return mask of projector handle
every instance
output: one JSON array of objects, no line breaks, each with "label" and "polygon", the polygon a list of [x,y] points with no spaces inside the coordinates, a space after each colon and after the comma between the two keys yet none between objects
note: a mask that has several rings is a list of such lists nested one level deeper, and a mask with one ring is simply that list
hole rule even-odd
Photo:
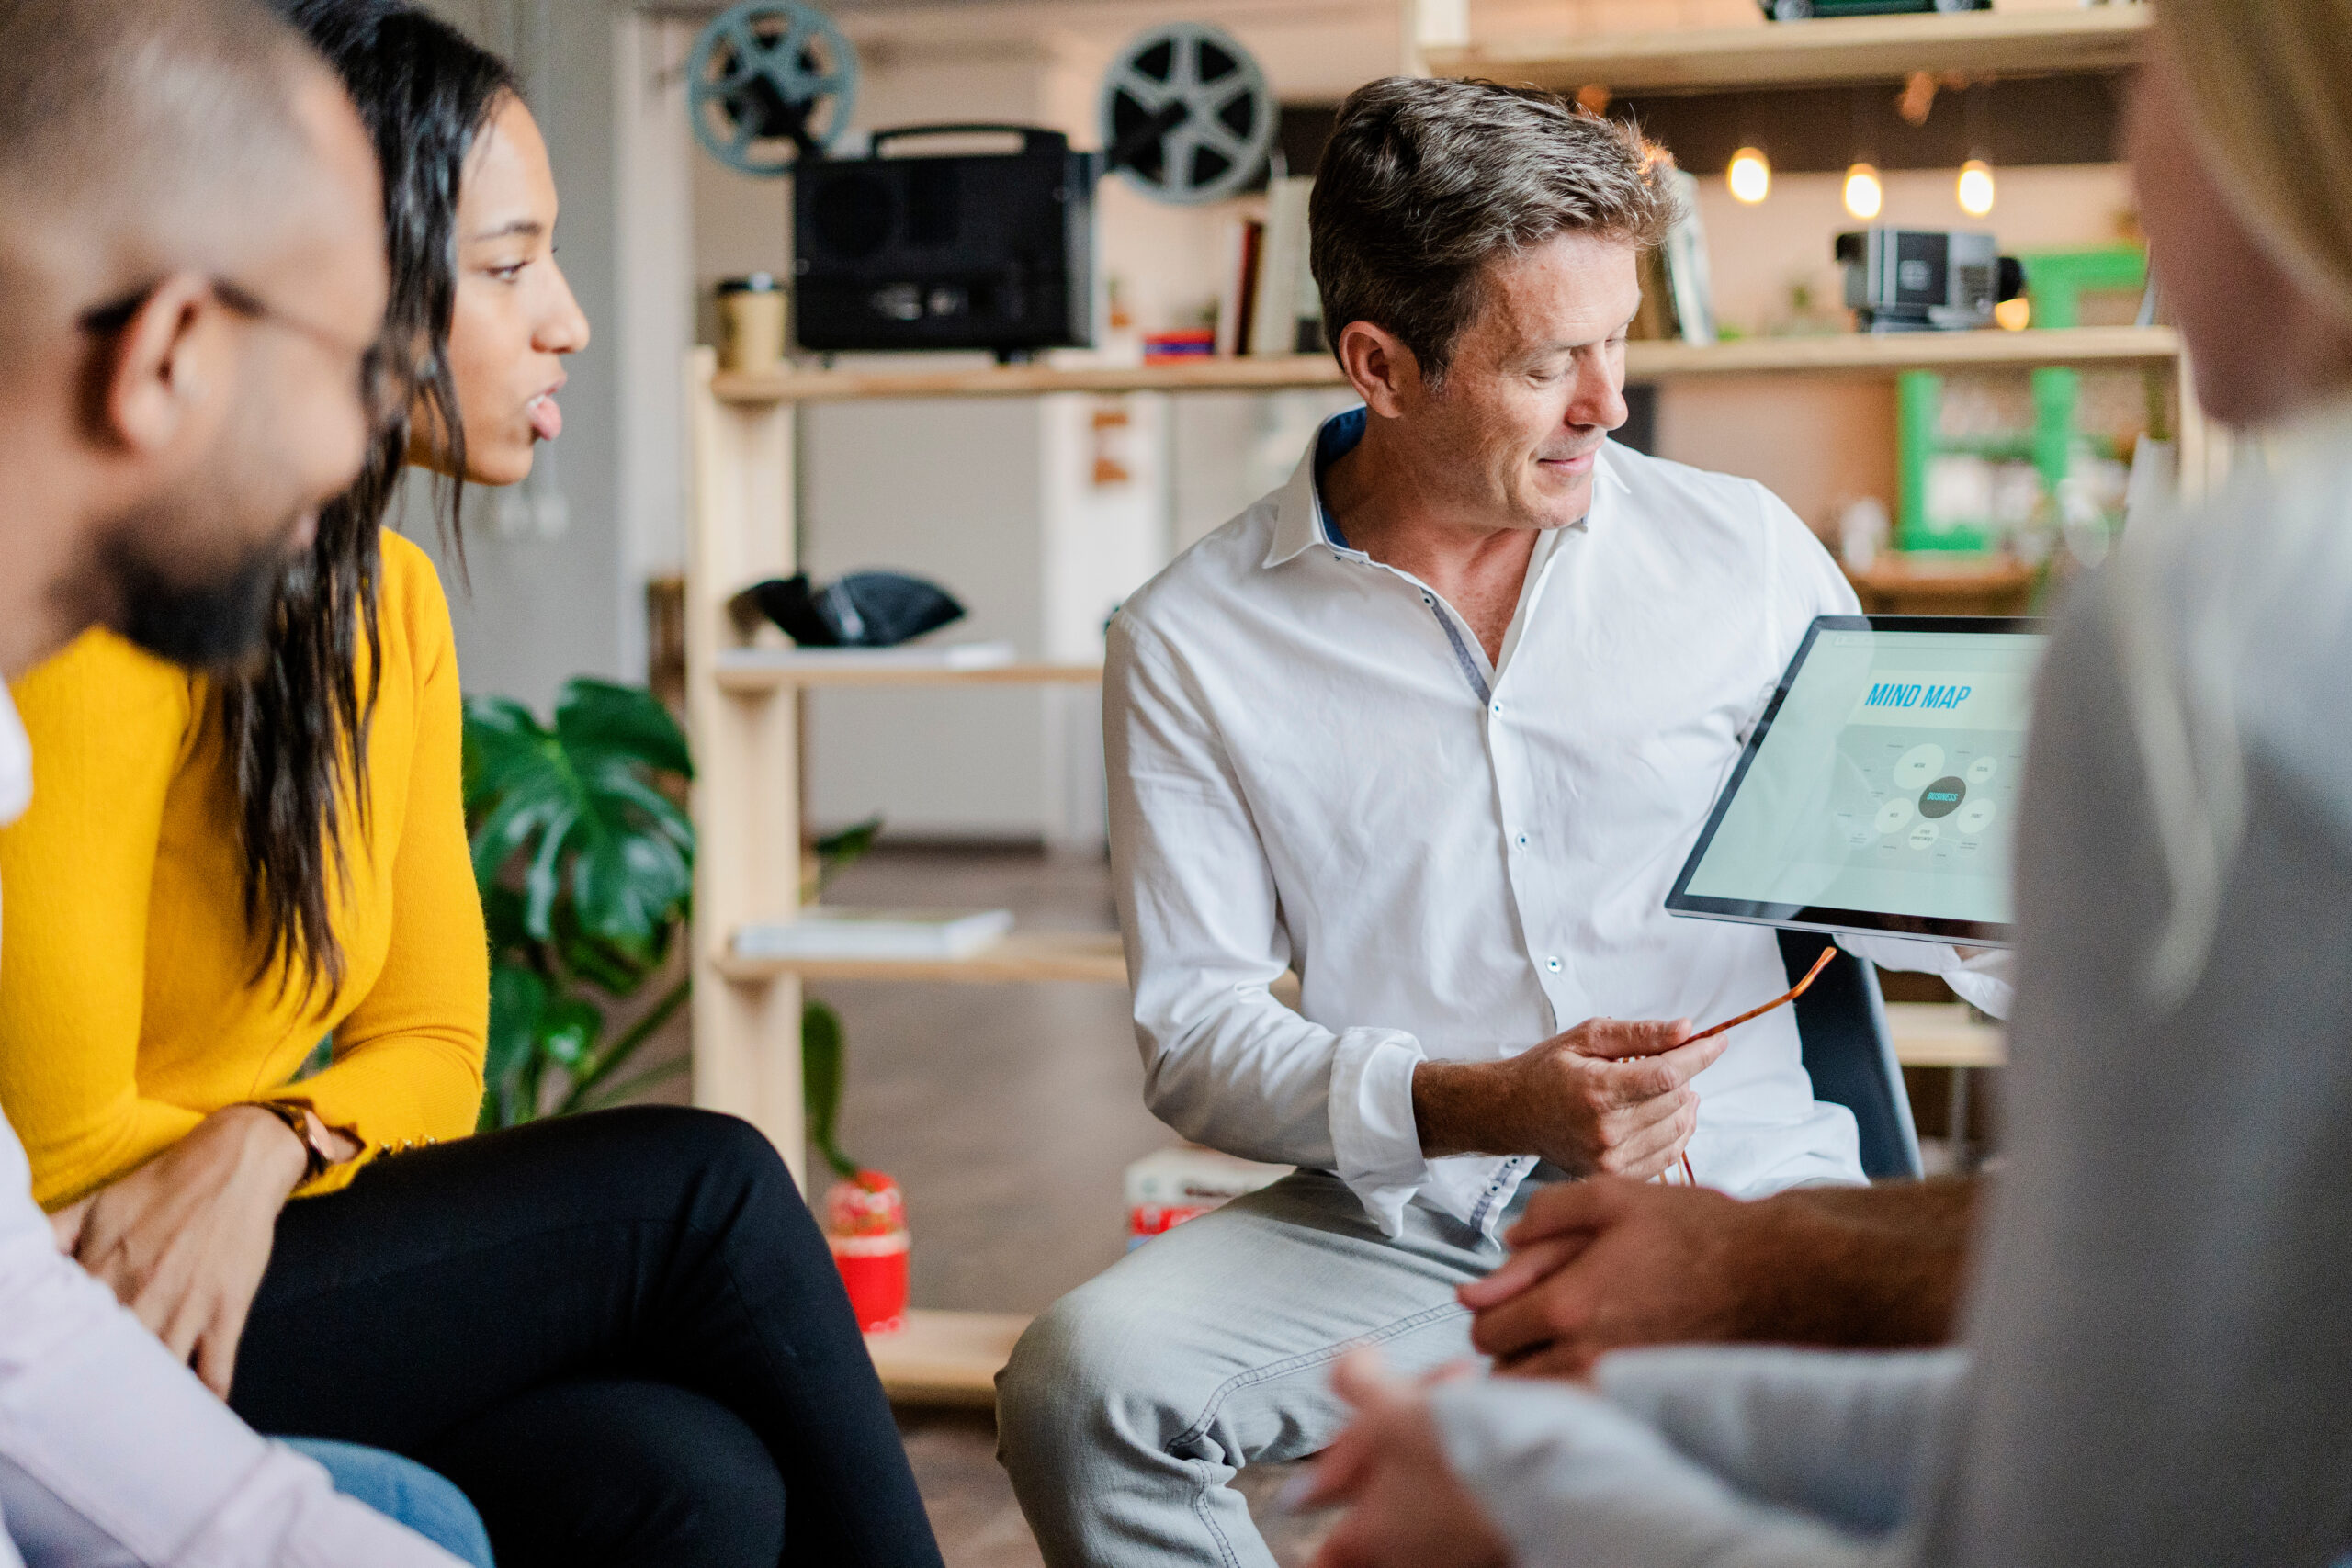
[{"label": "projector handle", "polygon": [[1013,124],[994,122],[914,125],[876,130],[868,136],[869,155],[878,157],[885,143],[904,138],[961,134],[1010,134],[1022,139],[1022,155],[1067,151],[1068,138],[1060,132]]}]

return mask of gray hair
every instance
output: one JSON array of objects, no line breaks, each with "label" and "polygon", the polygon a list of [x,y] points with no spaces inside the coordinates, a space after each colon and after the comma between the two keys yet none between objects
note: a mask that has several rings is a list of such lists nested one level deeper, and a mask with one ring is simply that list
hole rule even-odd
[{"label": "gray hair", "polygon": [[1600,233],[1640,247],[1658,243],[1679,213],[1656,152],[1633,129],[1577,107],[1551,94],[1478,81],[1393,77],[1368,83],[1346,98],[1318,166],[1310,205],[1311,263],[1331,344],[1350,321],[1368,321],[1410,347],[1425,378],[1442,380],[1458,334],[1476,310],[1481,276],[1487,263],[1569,231]]}]

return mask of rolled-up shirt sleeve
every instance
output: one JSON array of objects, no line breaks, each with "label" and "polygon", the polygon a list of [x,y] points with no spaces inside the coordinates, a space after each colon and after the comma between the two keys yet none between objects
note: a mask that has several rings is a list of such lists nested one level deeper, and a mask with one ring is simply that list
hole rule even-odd
[{"label": "rolled-up shirt sleeve", "polygon": [[1412,1033],[1381,1027],[1328,1028],[1302,1017],[1272,994],[1292,960],[1272,868],[1225,744],[1176,661],[1124,615],[1112,625],[1103,682],[1111,848],[1148,1107],[1182,1136],[1242,1157],[1334,1170],[1392,1235],[1401,1230],[1403,1209],[1429,1176],[1412,1112],[1411,1079],[1424,1051]]}]

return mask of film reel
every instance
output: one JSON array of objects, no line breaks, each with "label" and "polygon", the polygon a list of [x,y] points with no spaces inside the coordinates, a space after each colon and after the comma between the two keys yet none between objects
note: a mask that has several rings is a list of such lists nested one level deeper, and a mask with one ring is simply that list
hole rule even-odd
[{"label": "film reel", "polygon": [[1258,63],[1238,42],[1216,27],[1182,21],[1154,28],[1127,43],[1105,76],[1100,100],[1101,135],[1107,164],[1155,199],[1183,205],[1206,203],[1238,194],[1257,177],[1275,138],[1278,114],[1273,96]]},{"label": "film reel", "polygon": [[783,174],[797,158],[816,156],[829,148],[850,121],[855,100],[859,67],[852,46],[824,13],[798,0],[746,0],[717,17],[696,38],[687,63],[689,114],[697,140],[717,160],[742,173],[763,176]]}]

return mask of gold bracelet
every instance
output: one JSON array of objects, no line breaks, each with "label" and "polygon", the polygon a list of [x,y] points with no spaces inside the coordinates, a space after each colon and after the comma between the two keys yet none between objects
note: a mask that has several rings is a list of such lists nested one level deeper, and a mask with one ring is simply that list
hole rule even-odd
[{"label": "gold bracelet", "polygon": [[300,1142],[306,1153],[306,1166],[301,1183],[306,1184],[323,1175],[334,1162],[313,1142],[310,1129],[308,1112],[301,1107],[273,1101],[254,1101],[249,1103],[280,1120]]}]

